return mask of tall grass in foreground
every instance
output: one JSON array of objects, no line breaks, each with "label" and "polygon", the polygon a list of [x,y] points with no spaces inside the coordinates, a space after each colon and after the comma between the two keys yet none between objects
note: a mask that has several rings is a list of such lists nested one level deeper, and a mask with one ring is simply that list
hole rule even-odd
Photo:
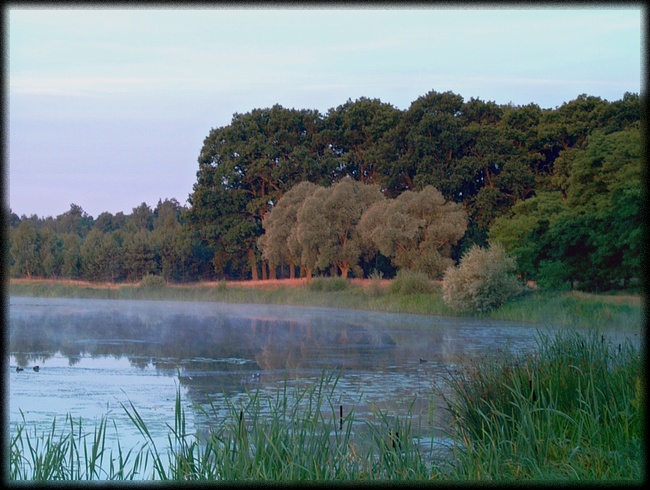
[{"label": "tall grass in foreground", "polygon": [[433,477],[430,466],[413,440],[410,408],[405,417],[393,417],[381,411],[376,411],[374,420],[360,424],[354,417],[354,411],[335,402],[334,391],[338,376],[325,374],[312,386],[289,391],[287,384],[274,396],[252,392],[240,406],[229,404],[229,416],[219,419],[215,406],[205,412],[214,423],[207,436],[199,437],[187,426],[179,390],[176,397],[174,426],[169,428],[167,448],[157,447],[145,422],[132,404],[124,407],[132,423],[138,428],[144,439],[142,447],[124,454],[119,446],[116,454],[106,451],[104,444],[106,427],[104,418],[87,444],[80,424],[74,425],[70,417],[70,430],[56,435],[54,421],[50,434],[32,435],[26,434],[24,424],[19,426],[10,443],[10,478],[16,480],[150,479],[155,480],[362,480],[425,479]]},{"label": "tall grass in foreground", "polygon": [[594,332],[559,331],[554,338],[540,333],[537,352],[520,357],[505,353],[498,359],[485,358],[451,374],[450,382],[454,396],[448,399],[448,405],[456,422],[456,438],[463,443],[454,450],[455,462],[449,475],[458,479],[548,479],[641,480],[643,472],[643,416],[645,405],[641,382],[642,356],[630,341],[615,346]]},{"label": "tall grass in foreground", "polygon": [[40,434],[35,430],[30,434],[27,430],[22,412],[23,422],[17,426],[15,434],[10,437],[9,446],[9,480],[53,481],[72,480],[134,480],[147,465],[149,455],[141,449],[134,453],[134,449],[124,452],[118,442],[117,455],[106,450],[106,441],[107,419],[103,416],[91,434],[83,429],[81,420],[75,421],[69,413],[65,418],[63,429],[57,434],[57,422],[55,417],[49,432]]},{"label": "tall grass in foreground", "polygon": [[59,434],[54,420],[50,433],[29,433],[23,420],[10,440],[9,476],[13,480],[290,480],[503,480],[520,479],[549,480],[641,480],[643,476],[643,418],[645,399],[641,381],[644,360],[638,348],[628,341],[616,346],[594,332],[562,331],[551,337],[540,332],[536,353],[516,355],[506,351],[470,361],[448,375],[442,394],[453,419],[451,431],[457,442],[445,459],[437,458],[437,448],[422,449],[415,443],[411,408],[401,417],[376,410],[373,420],[356,421],[353,407],[342,407],[334,394],[339,376],[323,374],[318,382],[306,387],[289,389],[287,383],[274,395],[252,392],[238,404],[230,403],[225,417],[213,406],[204,409],[212,425],[207,434],[199,436],[186,423],[179,390],[176,397],[174,426],[169,426],[167,447],[157,447],[144,421],[131,403],[123,408],[145,439],[142,445],[126,452],[118,445],[116,454],[105,446],[107,421],[103,418],[93,432],[87,432],[69,416]]}]

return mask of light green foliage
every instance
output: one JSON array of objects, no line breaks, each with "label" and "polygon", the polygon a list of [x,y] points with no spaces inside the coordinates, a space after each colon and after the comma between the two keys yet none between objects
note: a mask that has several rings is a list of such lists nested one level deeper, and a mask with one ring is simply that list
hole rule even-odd
[{"label": "light green foliage", "polygon": [[165,286],[165,281],[164,277],[157,275],[148,273],[139,281],[139,287],[146,288],[159,288]]},{"label": "light green foliage", "polygon": [[298,212],[297,236],[303,250],[302,263],[313,269],[324,270],[331,266],[336,266],[343,278],[347,277],[349,269],[353,269],[357,275],[361,275],[358,264],[361,253],[361,240],[356,229],[358,223],[365,210],[375,203],[384,199],[379,187],[375,185],[365,185],[346,177],[331,187],[318,189],[306,199]]},{"label": "light green foliage", "polygon": [[392,260],[393,264],[401,269],[408,269],[421,272],[432,278],[441,277],[447,267],[453,264],[450,258],[451,247],[461,239],[467,228],[467,215],[460,205],[445,200],[441,193],[432,186],[426,186],[422,191],[405,191],[395,199],[377,202],[365,212],[359,224],[358,228],[367,250],[377,250]]},{"label": "light green foliage", "polygon": [[508,253],[516,258],[518,271],[526,278],[531,277],[543,286],[545,277],[537,274],[539,264],[537,258],[541,253],[540,249],[544,244],[539,241],[548,230],[552,221],[560,213],[566,210],[566,206],[562,200],[560,192],[543,192],[532,198],[519,202],[513,206],[511,214],[496,219],[491,228],[489,234],[491,243],[500,243]]},{"label": "light green foliage", "polygon": [[514,259],[506,255],[504,248],[498,244],[493,244],[488,250],[474,245],[462,258],[459,265],[448,269],[445,273],[443,281],[443,300],[451,307],[458,310],[488,311],[501,305],[509,299],[521,293],[523,289],[515,274],[516,267]]},{"label": "light green foliage", "polygon": [[[306,199],[316,191],[319,187],[306,180],[297,185],[283,195],[270,212],[266,214],[262,222],[265,232],[258,240],[258,245],[262,253],[262,257],[272,265],[289,264],[295,266],[302,265],[302,247],[297,236],[297,217],[298,211]],[[295,271],[292,266],[291,271]]]},{"label": "light green foliage", "polygon": [[350,285],[347,279],[336,277],[331,278],[323,277],[317,277],[309,282],[308,286],[310,291],[323,291],[327,292],[334,291],[340,291],[348,289]]},{"label": "light green foliage", "polygon": [[389,287],[389,293],[398,294],[406,295],[424,293],[432,293],[434,290],[434,286],[430,278],[426,274],[405,269],[406,270],[400,270],[392,281]]}]

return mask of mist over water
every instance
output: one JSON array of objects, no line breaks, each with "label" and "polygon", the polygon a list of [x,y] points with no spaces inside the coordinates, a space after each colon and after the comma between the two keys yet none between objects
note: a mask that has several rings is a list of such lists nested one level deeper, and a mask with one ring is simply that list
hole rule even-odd
[{"label": "mist over water", "polygon": [[[324,371],[341,373],[335,392],[346,411],[354,408],[357,417],[371,417],[373,408],[400,414],[408,407],[425,417],[440,400],[434,400],[433,385],[439,385],[447,369],[478,354],[508,347],[515,351],[533,349],[538,325],[506,322],[320,308],[202,302],[178,302],[9,297],[9,383],[8,402],[10,426],[23,421],[48,431],[55,416],[62,423],[67,413],[82,421],[89,431],[104,414],[115,422],[121,446],[128,449],[144,442],[121,406],[133,403],[161,447],[165,447],[169,424],[173,427],[175,394],[179,387],[188,422],[201,434],[213,423],[196,408],[212,405],[219,416],[227,416],[227,400],[235,404],[245,399],[246,393],[257,389],[273,394],[286,384],[301,386],[317,382]],[[421,437],[429,437],[442,420],[424,422]],[[114,430],[109,429],[106,437],[115,438]]]}]

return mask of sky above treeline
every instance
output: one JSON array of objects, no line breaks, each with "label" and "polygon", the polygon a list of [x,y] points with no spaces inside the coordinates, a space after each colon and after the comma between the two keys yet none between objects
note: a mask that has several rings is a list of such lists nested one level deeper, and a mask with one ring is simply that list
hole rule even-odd
[{"label": "sky above treeline", "polygon": [[543,108],[555,108],[583,93],[612,101],[621,99],[625,92],[641,92],[643,8],[614,4],[571,8],[560,5],[534,8],[414,5],[408,9],[398,4],[348,8],[233,6],[190,9],[186,5],[130,9],[99,5],[5,6],[5,72],[8,82],[6,119],[5,202],[17,215],[58,216],[77,204],[95,218],[104,211],[129,213],[144,201],[154,209],[159,199],[173,198],[186,206],[198,169],[197,156],[210,129],[229,125],[233,115],[279,104],[287,108],[319,110],[322,114],[350,99],[377,98],[402,110],[428,91],[452,91],[467,100],[473,97],[502,104],[537,104]]}]

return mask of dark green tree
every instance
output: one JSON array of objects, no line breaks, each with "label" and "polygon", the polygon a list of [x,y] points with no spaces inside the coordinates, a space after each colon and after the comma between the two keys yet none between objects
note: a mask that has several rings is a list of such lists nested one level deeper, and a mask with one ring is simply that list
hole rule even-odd
[{"label": "dark green tree", "polygon": [[346,103],[329,110],[324,121],[323,128],[320,132],[320,138],[327,143],[327,148],[336,156],[337,168],[341,175],[348,175],[361,182],[367,184],[378,183],[376,146],[385,133],[396,126],[401,116],[401,111],[390,104],[383,103],[378,99],[371,99],[363,97],[353,102],[349,99]]},{"label": "dark green tree", "polygon": [[[236,114],[229,126],[212,130],[205,141],[199,157],[199,169],[193,193],[188,200],[191,206],[186,215],[186,221],[192,232],[191,236],[212,252],[215,275],[241,278],[250,277],[258,280],[260,255],[256,243],[262,232],[262,218],[287,190],[303,180],[316,181],[328,180],[323,168],[332,160],[316,137],[322,122],[318,112],[289,110],[277,105],[269,109],[257,109],[247,114]],[[266,266],[262,264],[262,276],[266,274]]]},{"label": "dark green tree", "polygon": [[[488,112],[489,117],[483,117],[478,121],[471,121],[462,128],[463,151],[454,164],[454,174],[457,184],[457,194],[466,205],[470,220],[470,226],[468,235],[469,241],[482,245],[487,244],[487,231],[495,218],[503,214],[517,201],[531,196],[534,190],[534,174],[525,148],[517,146],[512,139],[507,127],[500,119],[501,113],[493,109]],[[480,106],[474,101],[471,107]]]},{"label": "dark green tree", "polygon": [[126,233],[123,238],[121,253],[123,258],[122,265],[127,280],[136,282],[142,279],[142,277],[148,274],[153,274],[157,272],[157,265],[154,259],[154,246],[151,239],[151,233],[145,229],[141,228],[135,232]]},{"label": "dark green tree", "polygon": [[159,203],[156,211],[157,215],[154,222],[154,229],[150,236],[162,276],[168,281],[187,281],[190,277],[192,256],[191,241],[186,229],[182,227],[180,221],[181,209],[176,200]]},{"label": "dark green tree", "polygon": [[61,270],[63,263],[63,243],[59,236],[49,227],[45,227],[38,232],[39,238],[39,259],[41,264],[42,274],[45,277],[59,277],[61,274]]},{"label": "dark green tree", "polygon": [[545,261],[546,265],[557,264],[561,272],[561,257],[549,234],[549,230],[559,214],[567,212],[567,206],[563,201],[559,192],[542,192],[527,200],[517,202],[512,208],[509,214],[496,219],[489,230],[489,242],[494,243],[499,243],[517,260],[517,268],[523,279],[537,280],[542,285],[556,287],[569,281],[569,275],[560,277],[558,283],[557,274],[548,269],[546,275],[542,277],[538,273],[542,262]]},{"label": "dark green tree", "polygon": [[117,232],[107,233],[103,233],[98,230],[91,230],[85,238],[80,248],[81,261],[83,278],[92,281],[109,281],[114,282],[122,278],[122,264],[123,256],[121,248],[120,237]]},{"label": "dark green tree", "polygon": [[6,225],[11,228],[17,228],[20,224],[21,221],[19,216],[10,209],[8,211]]},{"label": "dark green tree", "polygon": [[126,228],[129,232],[134,233],[140,230],[149,231],[153,230],[154,214],[150,207],[143,201],[139,206],[132,209],[132,213],[128,217],[126,223]]},{"label": "dark green tree", "polygon": [[452,162],[463,145],[461,134],[463,97],[449,92],[439,93],[432,91],[413,102],[394,128],[391,128],[379,142],[376,152],[378,160],[377,171],[381,176],[381,183],[388,197],[394,197],[406,190],[416,190],[427,185],[433,185],[442,192],[446,199],[462,200],[461,191],[452,170]]},{"label": "dark green tree", "polygon": [[20,277],[23,276],[30,278],[35,275],[39,275],[41,271],[41,266],[39,252],[39,243],[37,231],[30,220],[22,220],[19,226],[13,231],[11,251],[13,262],[12,275]]},{"label": "dark green tree", "polygon": [[592,132],[585,149],[574,161],[568,181],[567,200],[568,206],[579,211],[584,218],[584,231],[589,245],[593,251],[590,256],[592,266],[581,279],[590,286],[599,289],[609,289],[614,281],[624,281],[640,276],[640,258],[642,254],[642,228],[641,205],[642,200],[641,177],[641,137],[639,124],[630,126],[624,130],[606,135],[599,131]]},{"label": "dark green tree", "polygon": [[185,209],[176,199],[172,198],[172,199],[159,200],[157,205],[153,212],[154,217],[153,220],[153,230],[161,226],[168,226],[173,221],[180,224],[181,215]]},{"label": "dark green tree", "polygon": [[520,271],[552,287],[571,286],[577,282],[582,289],[605,290],[622,285],[630,279],[639,277],[642,237],[641,202],[641,144],[640,129],[638,123],[618,132],[607,134],[597,130],[587,137],[584,149],[567,149],[559,156],[561,174],[551,180],[557,183],[559,190],[552,192],[540,192],[536,198],[514,205],[512,215],[496,220],[489,235],[501,243],[516,256]]},{"label": "dark green tree", "polygon": [[82,270],[81,248],[82,240],[77,234],[61,234],[62,246],[62,253],[61,276],[73,279],[81,278]]},{"label": "dark green tree", "polygon": [[103,212],[95,219],[94,223],[93,228],[98,230],[104,233],[109,233],[117,229],[114,222],[114,217],[112,213],[108,212]]},{"label": "dark green tree", "polygon": [[74,233],[78,235],[82,238],[86,236],[93,226],[94,222],[93,217],[89,215],[83,210],[81,206],[72,203],[69,210],[56,218],[54,231],[58,233]]}]

